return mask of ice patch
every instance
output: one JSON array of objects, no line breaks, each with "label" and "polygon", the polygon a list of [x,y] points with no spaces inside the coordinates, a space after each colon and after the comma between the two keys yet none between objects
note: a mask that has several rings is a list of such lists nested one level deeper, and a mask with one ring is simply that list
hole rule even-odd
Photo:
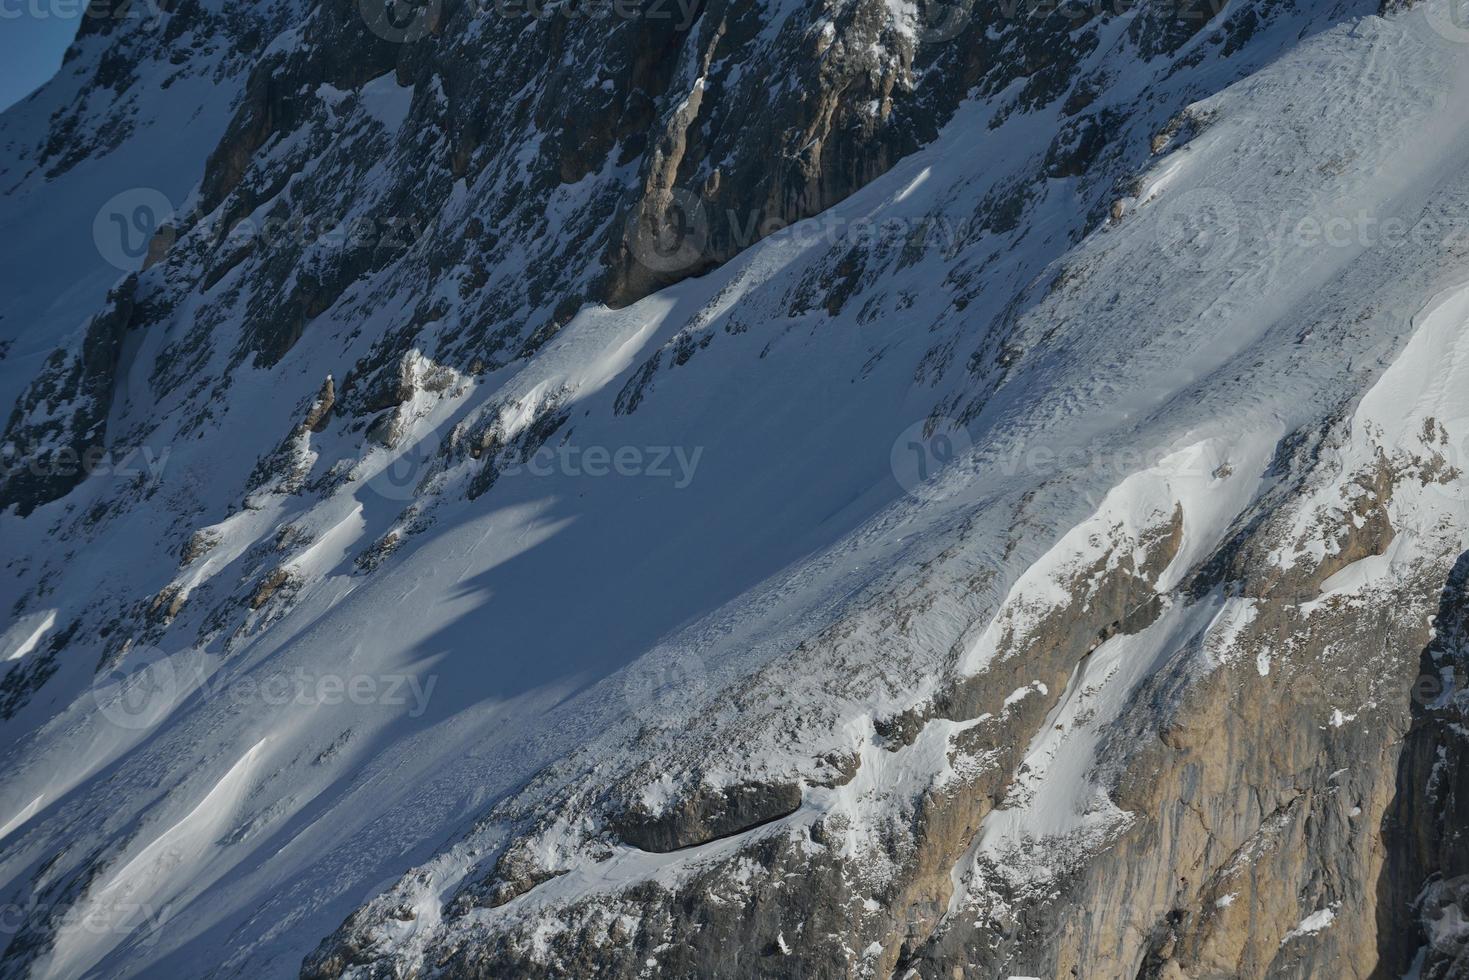
[{"label": "ice patch", "polygon": [[1300,921],[1281,941],[1282,946],[1293,939],[1318,933],[1331,926],[1336,917],[1335,904],[1330,907],[1317,910]]}]

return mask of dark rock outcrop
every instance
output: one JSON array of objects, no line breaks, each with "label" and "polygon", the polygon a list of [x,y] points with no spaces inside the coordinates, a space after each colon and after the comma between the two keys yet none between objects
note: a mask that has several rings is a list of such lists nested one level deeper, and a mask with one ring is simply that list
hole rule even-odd
[{"label": "dark rock outcrop", "polygon": [[613,821],[614,831],[628,844],[650,852],[666,853],[746,832],[794,813],[802,803],[800,787],[792,784],[742,784],[722,789],[707,789],[678,801],[662,812],[652,813],[640,806],[633,807]]},{"label": "dark rock outcrop", "polygon": [[1377,926],[1380,960],[1374,976],[1401,977],[1417,963],[1417,975],[1425,980],[1446,980],[1469,975],[1469,806],[1469,728],[1466,724],[1469,671],[1469,556],[1461,555],[1444,587],[1434,622],[1434,640],[1423,650],[1418,673],[1407,692],[1411,724],[1402,741],[1393,798],[1382,823],[1382,839],[1386,852],[1378,885]]},{"label": "dark rock outcrop", "polygon": [[108,294],[104,310],[90,319],[76,347],[55,350],[41,373],[29,385],[12,412],[0,441],[5,458],[0,480],[0,510],[14,506],[22,517],[41,505],[63,497],[86,478],[108,450],[106,424],[113,397],[125,333],[133,315],[137,276],[130,276]]}]

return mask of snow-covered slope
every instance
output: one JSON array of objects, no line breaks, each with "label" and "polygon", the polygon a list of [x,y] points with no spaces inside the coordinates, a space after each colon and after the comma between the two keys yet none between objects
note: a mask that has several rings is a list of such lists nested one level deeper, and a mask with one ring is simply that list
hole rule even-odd
[{"label": "snow-covered slope", "polygon": [[[21,276],[4,318],[32,322],[2,362],[17,407],[5,437],[55,445],[101,430],[115,466],[0,514],[6,553],[0,880],[14,914],[1,967],[11,975],[283,976],[419,969],[478,976],[941,975],[1134,975],[1172,960],[1187,975],[1363,975],[1403,954],[1438,963],[1377,890],[1396,866],[1351,826],[1385,826],[1429,615],[1453,605],[1455,561],[1469,548],[1468,457],[1469,51],[1439,2],[1381,17],[1373,5],[1260,3],[1189,20],[1147,4],[1119,16],[986,22],[924,46],[902,10],[780,8],[758,32],[735,9],[684,34],[644,152],[621,121],[597,158],[567,163],[584,131],[517,110],[499,121],[559,144],[484,140],[456,163],[455,63],[487,27],[425,35],[358,71],[320,40],[346,30],[340,11],[275,12],[251,73],[225,58],[210,76],[236,103],[181,82],[138,108],[137,134],[66,173],[25,177],[5,209],[75,205],[46,247],[67,255],[90,234],[101,177],[166,156],[179,167],[147,177],[183,214],[151,267],[119,284],[99,264]],[[808,82],[805,44],[849,49],[807,94],[818,101],[853,74],[917,94],[877,113],[901,131],[822,132],[832,149],[890,141],[836,192],[817,164],[805,197],[782,210],[740,183],[759,156],[741,62],[776,73],[771,105]],[[707,250],[666,262],[638,245],[671,171]],[[256,234],[268,216],[399,228],[413,191],[412,235],[360,250],[340,238]],[[22,146],[70,96],[65,77],[0,119],[4,146]],[[965,49],[1009,58],[934,109]],[[801,220],[739,250],[728,234],[773,212]],[[577,54],[622,89],[616,35]],[[1035,36],[1069,43],[1058,74],[1028,56]],[[86,334],[116,349],[100,374]],[[1269,848],[1306,825],[1310,843]]]},{"label": "snow-covered slope", "polygon": [[19,392],[38,373],[47,355],[85,324],[122,273],[141,267],[153,231],[166,224],[199,179],[202,162],[222,135],[238,88],[261,42],[299,14],[293,3],[268,3],[239,7],[205,1],[173,12],[166,5],[126,4],[81,19],[81,31],[56,78],[4,113],[0,160],[0,222],[11,231],[0,245],[6,288],[0,302],[0,410],[8,415]]}]

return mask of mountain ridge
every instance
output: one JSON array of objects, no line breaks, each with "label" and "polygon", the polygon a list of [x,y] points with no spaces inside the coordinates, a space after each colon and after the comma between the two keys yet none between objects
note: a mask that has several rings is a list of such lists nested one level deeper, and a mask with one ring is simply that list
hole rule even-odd
[{"label": "mountain ridge", "polygon": [[[792,4],[767,43],[754,8],[702,9],[686,32],[638,167],[616,162],[622,123],[554,102],[543,47],[524,46],[474,95],[447,68],[482,64],[470,9],[442,7],[396,46],[339,9],[274,8],[277,35],[225,60],[241,101],[214,105],[203,180],[155,233],[117,308],[79,334],[117,336],[104,392],[67,403],[81,302],[48,315],[58,368],[26,388],[6,442],[95,446],[168,450],[159,476],[97,474],[38,493],[7,478],[8,605],[4,894],[25,913],[0,962],[6,975],[623,975],[1311,975],[1454,969],[1450,886],[1420,921],[1374,891],[1406,896],[1457,861],[1353,828],[1392,819],[1432,839],[1428,750],[1392,757],[1400,733],[1456,747],[1454,685],[1426,708],[1409,698],[1422,667],[1460,654],[1428,633],[1427,616],[1456,616],[1464,542],[1462,332],[1465,59],[1431,3],[1381,18],[1373,5],[1232,4],[1195,26],[1155,5],[1081,21],[967,22],[954,37],[923,43],[907,9],[856,3],[833,16]],[[863,49],[792,93],[857,112],[843,72],[960,70],[950,110],[912,109],[923,139],[833,129],[839,174],[789,156],[803,189],[765,198],[757,166],[780,127],[744,145],[739,70],[803,57],[809,42]],[[581,34],[538,22],[536,43],[584,53],[557,68],[612,65],[614,99],[644,70],[617,60],[648,45],[641,20]],[[489,145],[470,125],[508,78],[535,94],[490,119],[556,119],[556,136]],[[747,157],[709,189],[720,131]],[[701,247],[667,233],[663,195],[674,194]],[[768,113],[808,136],[806,116],[776,99]],[[1060,61],[1026,62],[1064,27]]]}]

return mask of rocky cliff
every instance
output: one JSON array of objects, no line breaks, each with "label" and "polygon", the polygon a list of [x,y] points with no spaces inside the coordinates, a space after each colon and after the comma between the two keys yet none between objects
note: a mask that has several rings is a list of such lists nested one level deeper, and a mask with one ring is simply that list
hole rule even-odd
[{"label": "rocky cliff", "polygon": [[1469,968],[1463,802],[1465,589],[1469,547],[1469,181],[1469,40],[1446,1],[976,5],[896,2],[364,3],[170,6],[143,17],[91,17],[56,81],[0,118],[0,213],[37,228],[0,315],[5,563],[0,709],[7,736],[0,807],[1,974],[364,977],[1461,977]]}]

